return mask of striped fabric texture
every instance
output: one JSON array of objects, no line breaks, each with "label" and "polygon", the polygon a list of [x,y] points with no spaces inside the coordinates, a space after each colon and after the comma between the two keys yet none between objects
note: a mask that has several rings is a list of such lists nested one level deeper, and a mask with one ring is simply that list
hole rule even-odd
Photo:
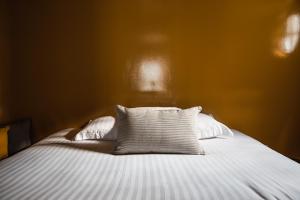
[{"label": "striped fabric texture", "polygon": [[124,109],[117,107],[118,117],[118,128],[117,145],[115,153],[118,154],[141,153],[171,153],[194,154],[204,154],[204,151],[199,144],[197,140],[197,136],[195,130],[195,125],[199,109],[198,107],[182,110],[158,110],[126,108]]},{"label": "striped fabric texture", "polygon": [[[129,109],[136,111],[149,110],[181,110],[181,108],[175,107],[134,107],[132,108]],[[123,114],[126,110],[126,107],[125,107],[121,105],[117,105],[116,108],[117,110],[117,114],[119,114],[118,110],[123,112]],[[202,110],[202,107],[199,106],[198,108],[201,110]]]},{"label": "striped fabric texture", "polygon": [[300,165],[251,138],[235,131],[235,136],[227,139],[219,138],[200,141],[205,149],[206,155],[140,154],[116,156],[107,152],[113,151],[113,143],[106,141],[69,141],[64,137],[71,129],[58,133],[19,153],[0,162],[0,200],[7,200],[134,200],[255,200],[266,199],[271,200],[278,199],[282,200],[293,199],[300,199]]}]

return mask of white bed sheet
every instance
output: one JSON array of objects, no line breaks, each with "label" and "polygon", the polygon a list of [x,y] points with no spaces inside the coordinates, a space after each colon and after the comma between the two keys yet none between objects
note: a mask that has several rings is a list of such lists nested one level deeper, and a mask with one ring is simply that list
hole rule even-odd
[{"label": "white bed sheet", "polygon": [[133,155],[110,155],[113,148],[112,142],[94,141],[69,141],[65,136],[72,129],[66,129],[51,136],[31,147],[15,155],[0,162],[0,200],[45,199],[60,199],[64,200],[69,199],[73,200],[102,199],[138,200],[143,199],[153,200],[160,199],[170,200],[201,199],[227,199],[231,200],[252,199],[300,199],[300,165],[284,156],[276,152],[250,137],[236,131],[233,138],[218,138],[199,141],[206,151],[206,155],[147,154]]}]

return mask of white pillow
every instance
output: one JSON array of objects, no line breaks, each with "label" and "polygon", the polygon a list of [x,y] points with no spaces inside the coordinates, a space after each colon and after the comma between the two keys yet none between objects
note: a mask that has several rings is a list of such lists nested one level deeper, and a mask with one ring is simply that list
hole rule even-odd
[{"label": "white pillow", "polygon": [[201,113],[199,113],[197,119],[196,126],[196,130],[198,138],[198,139],[202,139],[211,138],[219,136],[233,136],[233,133],[227,126],[216,120],[211,116]]},{"label": "white pillow", "polygon": [[108,140],[116,140],[116,131],[114,127],[115,123],[115,118],[111,116],[103,116],[105,117],[100,117],[94,120],[91,120],[81,131],[76,134],[74,140],[78,141],[79,140],[97,139]]}]

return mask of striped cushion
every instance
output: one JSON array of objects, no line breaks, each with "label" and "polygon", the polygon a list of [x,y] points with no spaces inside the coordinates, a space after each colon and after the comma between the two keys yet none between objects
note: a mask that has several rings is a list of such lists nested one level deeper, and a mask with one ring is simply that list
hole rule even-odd
[{"label": "striped cushion", "polygon": [[[175,107],[133,107],[135,108],[130,108],[130,109],[135,111],[148,110],[181,110],[181,108]],[[126,111],[126,107],[119,105],[117,105],[117,114],[120,115],[118,114],[124,115]],[[200,112],[202,109],[203,108],[199,106]],[[128,107],[127,109],[129,109]]]},{"label": "striped cushion", "polygon": [[141,153],[171,153],[194,154],[204,154],[203,150],[198,143],[195,131],[195,123],[197,115],[200,112],[198,107],[182,110],[163,110],[141,109],[137,109],[125,108],[125,110],[121,107],[117,105],[118,121],[118,133],[117,142],[118,144],[115,151],[116,154]]}]

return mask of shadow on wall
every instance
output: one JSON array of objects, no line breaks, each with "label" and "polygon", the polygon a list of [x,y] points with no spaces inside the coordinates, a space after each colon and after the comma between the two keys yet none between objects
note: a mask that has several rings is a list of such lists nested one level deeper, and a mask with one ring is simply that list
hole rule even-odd
[{"label": "shadow on wall", "polygon": [[10,79],[10,55],[10,39],[9,32],[10,34],[9,24],[9,20],[8,5],[6,1],[1,1],[0,4],[0,124],[4,123],[11,120],[10,111],[9,99],[10,91],[10,86],[9,84],[11,80]]}]

